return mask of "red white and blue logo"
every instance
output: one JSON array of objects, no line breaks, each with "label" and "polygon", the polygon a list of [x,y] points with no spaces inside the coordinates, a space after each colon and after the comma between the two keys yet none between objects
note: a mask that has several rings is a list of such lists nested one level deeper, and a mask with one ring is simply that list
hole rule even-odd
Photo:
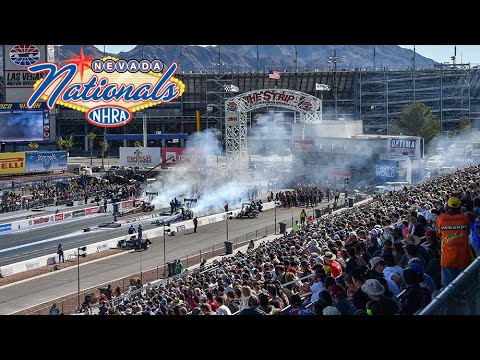
[{"label": "red white and blue logo", "polygon": [[19,66],[29,66],[34,64],[38,62],[40,58],[40,52],[38,48],[34,45],[15,45],[10,51],[10,60],[14,63]]},{"label": "red white and blue logo", "polygon": [[27,101],[27,107],[32,108],[39,100],[45,100],[48,108],[53,109],[56,104],[72,108],[86,113],[86,120],[95,126],[104,127],[118,127],[126,125],[132,118],[132,113],[162,103],[170,102],[182,95],[185,89],[184,83],[174,76],[178,68],[178,64],[174,62],[167,68],[161,60],[126,60],[109,57],[93,60],[90,55],[85,56],[82,47],[78,56],[74,55],[71,59],[64,61],[64,65],[59,67],[54,63],[45,62],[27,67],[31,74],[42,73],[47,74],[34,84],[34,91]]}]

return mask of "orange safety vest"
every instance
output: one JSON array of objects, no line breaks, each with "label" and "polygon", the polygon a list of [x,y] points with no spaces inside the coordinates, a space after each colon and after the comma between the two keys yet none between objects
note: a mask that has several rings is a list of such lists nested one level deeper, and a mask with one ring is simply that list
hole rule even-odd
[{"label": "orange safety vest", "polygon": [[471,264],[474,258],[469,241],[470,227],[470,220],[468,216],[464,214],[441,214],[436,221],[436,228],[441,237],[441,266],[449,268],[465,269]]}]

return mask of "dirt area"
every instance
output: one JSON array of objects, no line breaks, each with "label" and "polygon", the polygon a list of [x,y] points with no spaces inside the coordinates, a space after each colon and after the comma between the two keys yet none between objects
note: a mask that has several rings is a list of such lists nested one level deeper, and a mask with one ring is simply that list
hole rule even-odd
[{"label": "dirt area", "polygon": [[[46,266],[26,271],[2,278],[0,278],[0,287],[5,285],[14,283],[23,280],[35,277],[40,275],[49,273],[54,272],[55,265],[48,265]],[[89,254],[84,258],[80,258],[80,264],[102,258],[117,254],[120,252],[124,252],[124,250],[110,249],[105,251]],[[77,266],[77,258],[71,258],[73,259],[67,260],[63,263],[58,264],[61,270],[72,266]]]}]

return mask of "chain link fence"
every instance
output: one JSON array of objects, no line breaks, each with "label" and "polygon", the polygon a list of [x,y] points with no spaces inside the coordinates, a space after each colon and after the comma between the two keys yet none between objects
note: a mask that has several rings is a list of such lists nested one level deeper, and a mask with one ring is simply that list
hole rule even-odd
[{"label": "chain link fence", "polygon": [[421,315],[480,315],[480,257],[479,257],[453,281],[433,299],[431,303],[418,314]]}]

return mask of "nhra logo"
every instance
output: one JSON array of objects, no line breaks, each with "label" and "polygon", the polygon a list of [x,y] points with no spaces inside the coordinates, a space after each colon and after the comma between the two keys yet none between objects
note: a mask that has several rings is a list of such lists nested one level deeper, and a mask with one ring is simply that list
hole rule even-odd
[{"label": "nhra logo", "polygon": [[27,66],[32,65],[38,62],[40,58],[40,51],[36,46],[32,45],[15,45],[10,51],[9,56],[11,61],[15,64],[19,66]]},{"label": "nhra logo", "polygon": [[59,67],[54,63],[47,62],[29,66],[28,70],[31,74],[42,73],[47,74],[33,85],[34,90],[27,102],[27,106],[30,110],[39,101],[46,101],[48,109],[53,109],[57,104],[72,108],[86,113],[86,120],[95,126],[107,128],[124,126],[132,120],[133,112],[173,101],[183,94],[185,87],[184,83],[174,76],[179,66],[174,62],[166,68],[163,62],[159,60],[125,60],[112,57],[105,57],[93,60],[90,55],[85,56],[82,47],[78,56],[74,55],[71,59],[65,61],[63,66]]},{"label": "nhra logo", "polygon": [[230,111],[236,111],[237,109],[237,103],[233,101],[229,101],[227,104],[227,110]]}]

